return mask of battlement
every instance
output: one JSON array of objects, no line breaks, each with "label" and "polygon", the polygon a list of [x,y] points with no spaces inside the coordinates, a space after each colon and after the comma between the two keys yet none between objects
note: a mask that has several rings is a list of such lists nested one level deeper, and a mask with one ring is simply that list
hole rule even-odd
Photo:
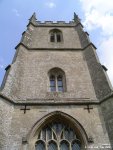
[{"label": "battlement", "polygon": [[58,22],[48,21],[42,22],[37,20],[36,15],[34,12],[33,14],[29,20],[29,23],[31,23],[35,26],[64,26],[62,27],[69,26],[74,26],[78,24],[79,22],[81,24],[80,20],[78,16],[78,14],[77,16],[74,12],[74,17],[73,21],[66,22],[64,21],[56,21]]},{"label": "battlement", "polygon": [[75,26],[76,24],[76,22],[72,21],[67,22],[63,21],[59,21],[55,22],[51,21],[43,21],[45,22],[40,21],[36,21],[36,24],[34,25],[39,26]]}]

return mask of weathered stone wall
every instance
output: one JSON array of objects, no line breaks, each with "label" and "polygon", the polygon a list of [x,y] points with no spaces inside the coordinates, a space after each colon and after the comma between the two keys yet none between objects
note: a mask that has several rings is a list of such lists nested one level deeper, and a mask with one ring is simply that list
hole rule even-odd
[{"label": "weathered stone wall", "polygon": [[[93,138],[94,143],[90,143],[89,146],[99,146],[105,144],[109,144],[108,136],[104,125],[103,118],[100,119],[100,111],[98,107],[97,106],[93,106],[93,109],[89,114],[87,110],[84,110],[84,106],[75,106],[71,105],[65,106],[27,106],[31,109],[24,114],[22,110],[20,110],[21,106],[15,106],[15,109],[13,113],[13,107],[11,106],[7,106],[7,104],[5,108],[3,105],[2,112],[3,116],[2,117],[2,121],[3,125],[1,127],[5,137],[4,138],[5,141],[2,141],[3,139],[2,133],[1,135],[0,135],[2,139],[1,141],[3,146],[1,150],[19,150],[23,147],[29,146],[29,142],[23,145],[22,146],[22,141],[23,137],[25,140],[26,138],[35,124],[43,117],[49,113],[56,111],[60,111],[65,113],[71,116],[77,120],[84,128],[88,136]],[[32,150],[35,150],[34,148],[35,146],[34,141],[30,142],[33,144]],[[4,112],[6,108],[6,110],[8,111]],[[1,103],[2,105],[2,101],[0,101]],[[27,149],[30,150],[31,150],[31,149]]]},{"label": "weathered stone wall", "polygon": [[[45,27],[35,27],[31,25],[28,28],[28,29],[25,35],[26,35],[25,40],[24,38],[24,42],[29,41],[30,44],[28,46],[31,48],[81,48],[81,46],[78,34],[75,28],[73,27],[47,27],[49,26]],[[50,31],[53,29],[58,29],[62,32],[63,36],[63,41],[59,43],[56,43],[50,42]],[[28,36],[29,38],[29,39],[27,38]]]},{"label": "weathered stone wall", "polygon": [[18,48],[17,50],[14,62],[11,65],[8,75],[6,79],[6,83],[4,80],[4,87],[1,89],[3,90],[2,93],[6,96],[11,98],[12,99],[17,99],[19,91],[20,91],[22,81],[21,83],[21,81],[23,77],[25,65],[26,62],[25,63],[24,58],[26,61],[27,54],[26,55],[27,50],[22,48],[21,46],[21,48],[18,52]]},{"label": "weathered stone wall", "polygon": [[79,25],[75,28],[78,34],[81,46],[83,48],[87,47],[88,44],[91,43],[89,37],[88,33],[84,31],[83,26],[81,24],[77,24]]},{"label": "weathered stone wall", "polygon": [[103,115],[105,120],[106,128],[107,126],[108,135],[109,135],[112,146],[113,146],[113,97],[110,98],[106,100],[106,101],[101,104]]},{"label": "weathered stone wall", "polygon": [[[49,78],[48,74],[49,70],[55,67],[61,68],[65,73],[66,77],[66,81],[67,91],[62,94],[62,97],[79,98],[97,99],[96,98],[95,93],[93,87],[91,79],[85,59],[84,59],[82,51],[66,51],[55,50],[51,51],[47,50],[39,50],[31,51],[33,50],[28,51],[24,48],[21,46],[19,50],[18,55],[16,61],[12,64],[8,79],[7,79],[5,87],[3,91],[4,94],[8,93],[10,96],[15,96],[15,98],[22,99],[22,100],[27,99],[46,98],[46,93],[50,92],[49,85]],[[10,89],[10,95],[8,91],[8,90]]]},{"label": "weathered stone wall", "polygon": [[11,145],[10,141],[11,137],[11,128],[12,118],[14,110],[14,109],[13,105],[1,98],[0,99],[0,150],[12,150],[10,149],[9,149],[9,145]]},{"label": "weathered stone wall", "polygon": [[105,96],[109,95],[112,91],[112,89],[110,85],[108,80],[107,79],[103,69],[99,61],[98,60],[97,56],[96,58],[96,54],[95,50],[91,44],[90,46],[89,46],[84,50],[84,54],[89,70],[92,80],[93,85],[95,90],[96,95],[99,100],[103,99]]},{"label": "weathered stone wall", "polygon": [[[77,30],[73,27],[56,27],[61,30],[63,34],[63,42],[59,43],[50,43],[50,39],[49,32],[54,27],[35,27],[32,25],[28,25],[28,30],[24,33],[22,41],[25,46],[21,44],[17,46],[17,52],[15,56],[5,83],[3,88],[2,93],[9,98],[17,102],[21,102],[21,105],[15,104],[14,106],[1,98],[0,101],[0,145],[1,150],[27,150],[34,150],[35,143],[31,142],[33,147],[30,149],[29,146],[29,141],[22,146],[22,139],[28,135],[35,124],[37,122],[43,117],[49,113],[56,111],[60,111],[65,113],[71,116],[77,120],[81,125],[87,133],[88,137],[92,137],[94,141],[91,145],[99,146],[101,144],[109,144],[109,139],[106,131],[105,124],[103,117],[104,114],[106,123],[109,120],[112,126],[112,119],[109,119],[108,114],[112,112],[112,106],[109,111],[107,110],[106,114],[101,113],[101,110],[96,100],[101,99],[110,93],[111,93],[111,89],[106,78],[101,66],[96,58],[93,47],[91,45],[87,47],[84,50],[79,48],[83,48],[89,44],[89,39],[83,39],[86,35],[79,27]],[[59,95],[56,100],[53,97],[52,101],[53,105],[50,105],[51,101],[51,97],[48,105],[46,101],[51,93],[49,87],[49,79],[48,74],[49,70],[56,67],[60,68],[65,72],[66,78],[66,92],[62,93],[54,93]],[[92,105],[93,107],[90,113],[84,109],[86,100],[91,103],[94,99],[96,101],[96,105]],[[21,108],[22,103],[29,103],[30,99],[33,103],[35,102],[34,107],[33,104],[28,106],[30,109],[24,114]],[[72,104],[68,103],[72,99],[79,101],[81,98],[84,105]],[[67,98],[68,99],[66,103],[61,105],[57,103],[57,99],[63,101]],[[44,99],[45,105],[39,105],[37,101],[43,101],[40,99]],[[108,107],[106,102],[105,106]],[[111,127],[109,132],[109,134],[112,128]],[[110,135],[110,136],[112,140],[112,135]],[[104,105],[102,103],[102,108]],[[27,46],[28,48],[24,48]]]}]

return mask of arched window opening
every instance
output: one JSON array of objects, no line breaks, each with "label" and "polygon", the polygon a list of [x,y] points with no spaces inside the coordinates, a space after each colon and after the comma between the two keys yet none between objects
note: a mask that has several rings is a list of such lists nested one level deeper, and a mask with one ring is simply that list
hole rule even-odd
[{"label": "arched window opening", "polygon": [[50,70],[49,75],[50,87],[50,91],[53,92],[65,92],[66,90],[66,83],[65,74],[62,70],[58,68],[53,68],[55,69]]},{"label": "arched window opening", "polygon": [[69,150],[69,143],[67,141],[63,141],[62,143],[61,141],[60,150]]},{"label": "arched window opening", "polygon": [[72,150],[80,150],[81,148],[80,141],[74,141],[72,144]]},{"label": "arched window opening", "polygon": [[51,75],[50,78],[50,88],[52,92],[56,91],[56,80],[54,75]]},{"label": "arched window opening", "polygon": [[63,91],[63,78],[60,74],[57,78],[58,91],[64,92]]},{"label": "arched window opening", "polygon": [[43,127],[42,128],[39,132],[38,137],[37,135],[37,140],[35,148],[35,150],[81,150],[81,143],[79,138],[76,134],[75,130],[73,129],[68,125],[64,123],[59,121],[57,122],[58,121],[54,121],[48,124]]},{"label": "arched window opening", "polygon": [[55,38],[54,33],[51,33],[50,37],[50,41],[53,42],[55,42]]},{"label": "arched window opening", "polygon": [[45,150],[45,145],[43,141],[38,141],[35,146],[35,149],[38,150]]},{"label": "arched window opening", "polygon": [[48,150],[58,150],[57,145],[54,141],[51,141],[48,146]]},{"label": "arched window opening", "polygon": [[63,36],[61,31],[57,29],[54,29],[50,31],[50,42],[55,42],[56,43],[64,41],[63,40]]}]

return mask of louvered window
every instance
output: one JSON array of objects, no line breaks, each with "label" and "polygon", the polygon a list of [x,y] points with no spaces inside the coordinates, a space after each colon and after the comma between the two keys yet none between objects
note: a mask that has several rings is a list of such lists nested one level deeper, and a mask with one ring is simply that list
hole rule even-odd
[{"label": "louvered window", "polygon": [[63,36],[61,31],[57,29],[54,29],[50,31],[50,42],[58,43],[63,41]]}]

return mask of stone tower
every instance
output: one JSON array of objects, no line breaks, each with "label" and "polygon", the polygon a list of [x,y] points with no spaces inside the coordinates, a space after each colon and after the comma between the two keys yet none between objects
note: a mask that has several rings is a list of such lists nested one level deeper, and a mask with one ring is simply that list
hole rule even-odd
[{"label": "stone tower", "polygon": [[99,150],[103,149],[107,150],[113,142],[113,92],[106,74],[106,66],[101,65],[96,54],[96,48],[90,41],[87,32],[84,32],[83,27],[78,16],[74,13],[74,20],[68,23],[61,21],[54,23],[51,21],[47,21],[43,23],[37,20],[34,12],[27,26],[27,30],[23,32],[21,41],[16,47],[16,52],[12,62],[6,69],[6,73],[1,87],[0,96],[0,150],[86,150],[98,148]]}]

